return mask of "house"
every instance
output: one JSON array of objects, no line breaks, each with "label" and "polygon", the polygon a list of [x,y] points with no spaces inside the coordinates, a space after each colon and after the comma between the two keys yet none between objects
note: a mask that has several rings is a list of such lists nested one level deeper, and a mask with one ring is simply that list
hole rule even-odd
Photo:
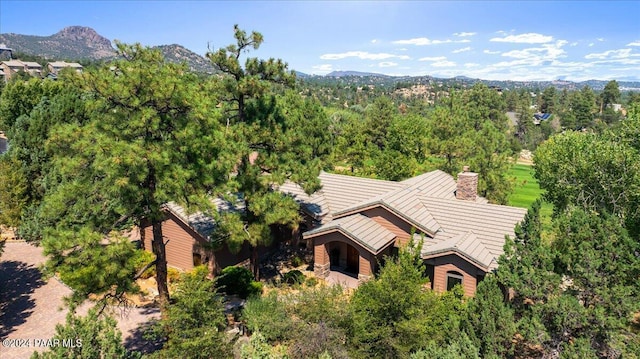
[{"label": "house", "polygon": [[83,71],[83,66],[78,63],[71,63],[63,61],[54,61],[56,62],[51,62],[47,63],[47,67],[49,74],[53,74],[56,78],[58,75],[59,71],[65,68],[71,68],[80,73]]},{"label": "house", "polygon": [[290,194],[299,202],[306,219],[302,226],[305,231],[302,236],[312,245],[314,254],[314,272],[317,277],[325,278],[333,271],[349,273],[361,282],[372,278],[384,256],[393,254],[412,239],[424,241],[420,254],[425,263],[433,290],[441,291],[448,290],[458,283],[462,285],[466,295],[473,296],[478,282],[497,267],[497,258],[502,254],[506,235],[514,237],[514,227],[525,217],[526,209],[490,204],[485,199],[477,195],[478,174],[469,172],[467,167],[458,175],[457,182],[447,173],[437,170],[399,182],[370,179],[327,173],[320,174],[322,189],[309,196],[298,186],[292,183],[285,183],[280,190]]},{"label": "house", "polygon": [[[211,273],[219,273],[224,267],[247,263],[251,254],[251,247],[246,243],[238,253],[231,252],[225,244],[212,248],[212,234],[215,227],[215,219],[201,212],[188,213],[185,208],[173,202],[169,202],[162,207],[165,215],[162,225],[163,236],[165,241],[167,262],[168,266],[183,271],[188,271],[199,265],[204,264],[208,266]],[[140,240],[143,248],[152,253],[152,242],[153,236],[151,223],[144,223],[140,232]],[[227,202],[216,197],[213,201],[215,207],[220,211],[237,210]],[[264,252],[265,248],[259,248],[259,252]]]},{"label": "house", "polygon": [[23,62],[25,66],[25,71],[29,73],[32,76],[41,78],[42,76],[42,69],[43,71],[42,65],[36,62],[32,62],[26,61],[24,62]]},{"label": "house", "polygon": [[25,67],[25,63],[19,60],[9,60],[0,62],[0,70],[3,70],[4,76],[7,81],[10,80],[13,75],[21,71],[27,71]]},{"label": "house", "polygon": [[8,146],[7,139],[4,133],[5,132],[0,131],[0,154],[2,154],[8,150]]},{"label": "house", "polygon": [[544,121],[546,121],[550,119],[551,115],[550,113],[534,113],[533,117],[533,122],[535,125],[539,125]]}]

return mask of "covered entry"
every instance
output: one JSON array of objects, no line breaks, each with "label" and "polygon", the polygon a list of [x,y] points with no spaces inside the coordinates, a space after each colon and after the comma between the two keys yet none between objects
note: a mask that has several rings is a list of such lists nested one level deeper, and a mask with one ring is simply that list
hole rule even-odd
[{"label": "covered entry", "polygon": [[359,272],[359,261],[360,255],[358,249],[345,242],[337,241],[326,244],[329,248],[329,254],[330,268],[331,270],[342,271],[357,275]]},{"label": "covered entry", "polygon": [[358,214],[337,219],[326,225],[317,228],[304,234],[305,239],[313,239],[314,253],[314,270],[316,277],[327,278],[331,271],[339,272],[356,276],[360,282],[372,277],[378,261],[384,254],[388,254],[395,241],[396,236],[368,217]]}]

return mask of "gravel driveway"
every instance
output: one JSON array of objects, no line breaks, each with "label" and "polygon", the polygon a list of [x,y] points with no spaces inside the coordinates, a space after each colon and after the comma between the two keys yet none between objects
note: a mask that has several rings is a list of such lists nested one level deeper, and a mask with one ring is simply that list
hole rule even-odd
[{"label": "gravel driveway", "polygon": [[[71,293],[70,289],[54,278],[45,281],[37,267],[46,261],[41,249],[23,242],[8,242],[0,259],[0,358],[5,359],[18,358],[16,359],[29,358],[34,350],[41,351],[46,350],[46,340],[52,338],[55,333],[55,324],[64,323],[68,311],[63,305],[63,297]],[[117,310],[115,316],[125,344],[129,349],[148,350],[150,345],[141,336],[143,327],[151,321],[159,317],[158,309],[132,308],[125,312]],[[83,315],[91,305],[85,304],[77,310]],[[11,339],[12,347],[2,346],[1,340]]]}]

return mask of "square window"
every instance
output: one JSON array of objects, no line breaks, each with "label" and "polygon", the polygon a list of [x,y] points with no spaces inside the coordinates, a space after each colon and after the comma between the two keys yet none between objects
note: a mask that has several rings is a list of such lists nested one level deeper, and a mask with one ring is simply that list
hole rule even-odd
[{"label": "square window", "polygon": [[454,287],[459,284],[462,285],[463,281],[463,276],[456,273],[450,273],[448,272],[446,277],[447,279],[447,290],[451,290]]}]

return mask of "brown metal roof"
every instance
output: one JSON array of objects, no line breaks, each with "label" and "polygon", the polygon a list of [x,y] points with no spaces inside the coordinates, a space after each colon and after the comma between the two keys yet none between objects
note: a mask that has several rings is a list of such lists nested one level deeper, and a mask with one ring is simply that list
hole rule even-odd
[{"label": "brown metal roof", "polygon": [[333,231],[338,231],[349,237],[370,251],[375,254],[389,245],[397,236],[373,220],[361,214],[355,214],[353,215],[333,220],[325,224],[310,231],[304,233],[304,238],[310,238]]},{"label": "brown metal roof", "polygon": [[322,190],[310,196],[306,195],[299,186],[289,183],[281,186],[280,190],[290,193],[305,207],[322,219],[322,226],[305,233],[305,237],[312,237],[328,231],[337,230],[349,232],[346,228],[368,223],[366,232],[351,233],[352,238],[364,245],[368,243],[369,248],[377,248],[392,235],[388,230],[359,214],[363,210],[377,206],[382,206],[428,235],[425,239],[422,254],[429,258],[446,253],[456,253],[485,270],[495,269],[497,259],[503,252],[505,235],[514,236],[514,226],[524,218],[527,209],[489,204],[485,198],[479,196],[475,202],[455,199],[456,181],[450,175],[442,171],[436,170],[399,182],[377,180],[341,175],[322,173],[320,179],[323,186]]},{"label": "brown metal roof", "polygon": [[421,192],[415,189],[409,188],[401,188],[373,198],[334,213],[334,217],[342,216],[351,213],[355,213],[363,209],[372,207],[378,205],[383,206],[399,217],[411,224],[421,231],[434,235],[440,228],[440,226],[431,215],[420,199]]},{"label": "brown metal roof", "polygon": [[[475,237],[496,259],[502,254],[506,235],[513,237],[515,225],[521,221],[526,213],[527,209],[505,206],[470,202],[459,200],[448,200],[424,197],[423,202],[435,219],[442,226],[442,231],[435,235],[435,240],[445,240],[457,235],[461,235],[471,232],[475,233]],[[470,249],[469,256],[475,256],[480,254]]]},{"label": "brown metal roof", "polygon": [[455,253],[465,258],[469,261],[485,271],[489,271],[495,260],[494,256],[477,237],[474,232],[466,232],[443,240],[434,244],[423,246],[422,257],[426,259],[440,256],[446,253]]}]

